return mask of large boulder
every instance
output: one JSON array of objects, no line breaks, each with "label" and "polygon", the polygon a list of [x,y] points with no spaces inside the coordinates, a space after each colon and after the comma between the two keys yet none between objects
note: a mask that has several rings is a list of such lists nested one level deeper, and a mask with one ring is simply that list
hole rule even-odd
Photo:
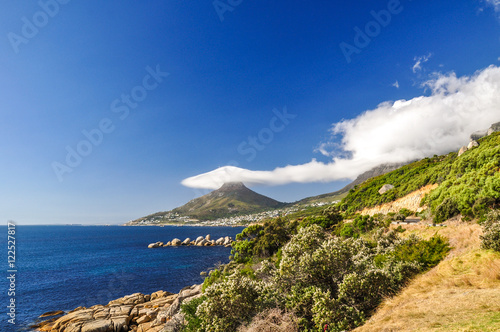
[{"label": "large boulder", "polygon": [[182,243],[180,239],[176,238],[172,240],[171,243],[172,246],[180,246]]},{"label": "large boulder", "polygon": [[395,188],[393,185],[389,184],[384,184],[379,190],[379,194],[382,195],[391,190]]},{"label": "large boulder", "polygon": [[182,245],[190,245],[191,239],[190,238],[186,238],[182,243]]},{"label": "large boulder", "polygon": [[209,240],[210,242],[211,238],[210,234],[207,234],[205,238],[208,242]]},{"label": "large boulder", "polygon": [[204,246],[208,241],[203,238],[202,240],[198,242],[198,241],[196,242],[196,246]]},{"label": "large boulder", "polygon": [[152,243],[148,245],[148,248],[157,248],[163,246],[163,242],[155,242],[157,243]]},{"label": "large boulder", "polygon": [[201,236],[197,237],[197,239],[195,240],[195,244],[198,245],[198,243],[204,240],[204,237],[202,236]]},{"label": "large boulder", "polygon": [[224,238],[224,242],[223,244],[224,246],[228,246],[232,244],[233,241],[231,237],[227,236]]},{"label": "large boulder", "polygon": [[459,157],[463,154],[468,150],[467,146],[463,146],[463,148],[462,146],[458,152],[458,155]]},{"label": "large boulder", "polygon": [[473,140],[471,140],[467,147],[468,150],[473,149],[471,148],[478,147],[479,145],[479,143],[477,141]]},{"label": "large boulder", "polygon": [[218,240],[216,240],[215,244],[218,245],[223,245],[224,243],[224,238],[223,237],[219,238]]}]

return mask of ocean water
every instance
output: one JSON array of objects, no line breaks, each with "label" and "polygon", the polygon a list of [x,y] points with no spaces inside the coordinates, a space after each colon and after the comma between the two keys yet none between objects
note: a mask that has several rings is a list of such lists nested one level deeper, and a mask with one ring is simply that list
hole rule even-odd
[{"label": "ocean water", "polygon": [[[68,311],[80,306],[91,306],[97,304],[106,304],[111,300],[137,292],[147,294],[160,290],[170,291],[174,293],[186,286],[203,282],[200,272],[220,263],[229,262],[230,248],[220,247],[171,247],[152,249],[146,248],[149,243],[160,241],[166,242],[174,238],[184,240],[187,236],[192,239],[209,234],[216,239],[222,236],[234,236],[244,228],[224,227],[177,227],[173,226],[157,227],[85,226],[16,226],[16,265],[15,296],[9,296],[7,245],[7,227],[1,227],[1,256],[4,277],[0,279],[0,290],[2,294],[0,331],[27,331],[29,325],[36,321],[37,317],[46,312],[56,310]],[[16,325],[9,324],[7,312],[11,297],[15,298],[16,312]]]}]

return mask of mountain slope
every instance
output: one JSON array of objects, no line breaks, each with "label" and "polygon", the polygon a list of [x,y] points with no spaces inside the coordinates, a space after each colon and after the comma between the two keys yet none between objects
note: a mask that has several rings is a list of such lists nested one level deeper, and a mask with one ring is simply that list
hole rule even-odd
[{"label": "mountain slope", "polygon": [[500,324],[500,253],[489,250],[480,250],[480,236],[482,232],[481,227],[476,224],[462,222],[458,219],[447,221],[447,227],[431,228],[422,225],[402,225],[407,233],[427,238],[437,234],[448,238],[453,248],[447,258],[439,263],[435,268],[413,279],[404,290],[393,298],[386,299],[380,306],[372,317],[362,326],[353,331],[360,332],[397,331],[498,331]]},{"label": "mountain slope", "polygon": [[[496,132],[479,140],[477,146],[472,147],[460,155],[454,151],[447,155],[424,159],[410,164],[390,173],[370,179],[357,187],[344,198],[341,203],[341,208],[349,213],[391,202],[427,185],[439,184],[422,202],[428,204],[436,222],[440,222],[459,214],[471,218],[481,217],[489,208],[497,208],[500,204],[500,133]],[[380,189],[387,184],[393,185],[392,189],[383,194],[378,193]]]},{"label": "mountain slope", "polygon": [[159,224],[184,223],[189,221],[210,220],[246,214],[251,214],[283,207],[287,205],[253,191],[246,187],[243,183],[237,182],[233,183],[226,183],[222,187],[203,196],[192,200],[182,206],[166,212],[158,212],[129,222],[124,225]]},{"label": "mountain slope", "polygon": [[171,211],[198,219],[213,219],[230,215],[256,213],[268,209],[278,208],[284,206],[285,204],[255,192],[247,188],[243,183],[238,182],[236,183],[226,183],[220,188],[206,195],[192,200],[186,204]]},{"label": "mountain slope", "polygon": [[335,201],[339,201],[346,196],[348,192],[356,186],[374,177],[382,175],[398,169],[407,164],[408,163],[396,163],[392,164],[383,164],[376,167],[358,176],[355,180],[339,190],[331,193],[323,194],[317,196],[307,197],[295,203],[301,205],[323,202],[324,203],[331,203]]}]

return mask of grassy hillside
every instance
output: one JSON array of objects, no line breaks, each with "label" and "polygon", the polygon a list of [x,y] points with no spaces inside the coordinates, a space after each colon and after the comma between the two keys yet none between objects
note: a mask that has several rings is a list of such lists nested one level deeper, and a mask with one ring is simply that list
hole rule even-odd
[{"label": "grassy hillside", "polygon": [[346,197],[350,190],[369,179],[377,176],[382,175],[397,169],[405,165],[406,164],[382,164],[358,176],[355,180],[339,190],[334,192],[315,196],[311,197],[305,198],[295,203],[299,205],[306,205],[316,203],[333,203],[341,200]]},{"label": "grassy hillside", "polygon": [[[445,331],[500,331],[500,210],[494,210],[500,204],[500,137],[498,133],[482,139],[479,145],[460,156],[456,153],[424,159],[359,184],[337,205],[316,207],[247,227],[234,241],[230,263],[211,271],[203,284],[204,296],[183,307],[188,324],[185,331],[347,331],[351,330],[368,331],[440,330]],[[400,198],[425,186],[432,190],[424,200],[430,208],[424,215],[446,223],[446,227],[428,227],[429,220],[414,226],[395,226],[393,222],[402,220],[413,212],[403,209],[393,214],[359,215],[356,211]],[[381,195],[378,190],[385,184],[392,184],[395,188]]]},{"label": "grassy hillside", "polygon": [[[461,214],[469,218],[480,217],[491,207],[497,207],[500,203],[500,133],[495,133],[478,141],[480,146],[472,149],[459,156],[454,152],[444,156],[437,156],[421,160],[384,175],[373,178],[352,189],[346,197],[341,201],[341,208],[349,214],[367,207],[371,207],[400,198],[428,184],[439,184],[439,187],[430,193],[424,202],[429,204],[436,221],[440,222],[456,215]],[[385,184],[392,184],[395,188],[382,195],[379,194],[379,189]]]},{"label": "grassy hillside", "polygon": [[432,270],[415,278],[402,292],[393,298],[385,300],[376,312],[365,325],[356,329],[355,332],[392,331],[402,331],[406,330],[425,331],[500,331],[500,252],[481,249],[480,244],[481,226],[474,224],[457,221],[450,221],[447,228],[429,228],[419,225],[412,225],[402,226],[407,230],[406,234],[417,234],[424,237],[429,237],[437,233],[449,239],[453,249],[447,257]]}]

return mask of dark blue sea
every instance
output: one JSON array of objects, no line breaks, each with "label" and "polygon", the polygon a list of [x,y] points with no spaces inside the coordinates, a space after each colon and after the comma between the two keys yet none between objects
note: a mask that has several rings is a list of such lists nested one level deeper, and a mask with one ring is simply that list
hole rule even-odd
[{"label": "dark blue sea", "polygon": [[[166,242],[175,238],[183,240],[187,237],[194,238],[211,234],[212,238],[227,236],[234,236],[244,228],[222,227],[177,227],[173,226],[157,227],[86,226],[16,226],[16,251],[15,296],[9,296],[7,245],[7,227],[0,227],[2,277],[0,281],[0,290],[2,294],[0,331],[24,331],[43,313],[55,310],[69,311],[79,306],[91,306],[97,304],[106,304],[111,300],[137,292],[148,294],[161,289],[175,293],[186,286],[203,282],[200,272],[220,263],[229,262],[230,248],[218,247],[171,247],[152,249],[146,248],[149,243],[160,241]],[[15,298],[16,312],[15,326],[7,321],[11,318],[7,315],[10,298]]]}]

